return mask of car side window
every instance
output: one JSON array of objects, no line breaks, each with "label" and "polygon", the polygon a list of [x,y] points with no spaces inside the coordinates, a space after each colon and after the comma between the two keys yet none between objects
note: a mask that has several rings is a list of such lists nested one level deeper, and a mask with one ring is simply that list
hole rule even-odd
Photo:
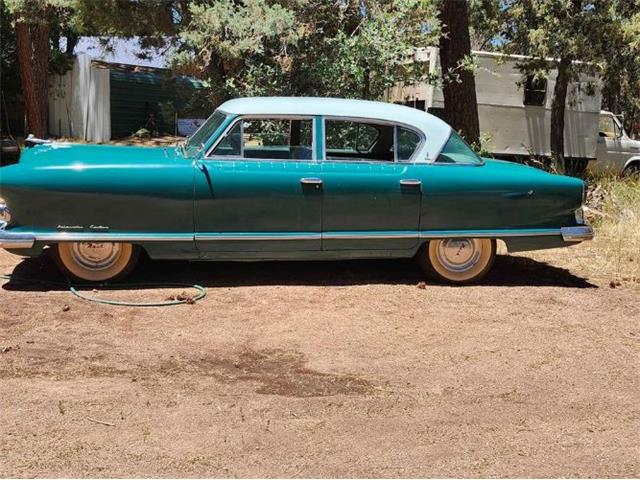
[{"label": "car side window", "polygon": [[475,165],[482,163],[482,160],[457,133],[452,132],[448,140],[437,159],[435,163],[442,164]]},{"label": "car side window", "polygon": [[248,159],[256,159],[307,160],[313,159],[313,124],[311,119],[257,119],[249,118],[240,120],[227,134],[219,144],[214,152],[213,156],[230,156]]},{"label": "car side window", "polygon": [[329,120],[325,120],[325,139],[326,159],[333,161],[339,160],[348,161],[394,161],[394,139],[393,126],[374,124],[344,120]]}]

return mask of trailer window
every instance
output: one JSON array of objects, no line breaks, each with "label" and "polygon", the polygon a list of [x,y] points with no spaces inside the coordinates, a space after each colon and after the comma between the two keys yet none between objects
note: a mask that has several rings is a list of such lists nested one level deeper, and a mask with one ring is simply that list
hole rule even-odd
[{"label": "trailer window", "polygon": [[543,106],[545,103],[547,87],[547,79],[531,75],[526,78],[524,93],[524,105]]}]

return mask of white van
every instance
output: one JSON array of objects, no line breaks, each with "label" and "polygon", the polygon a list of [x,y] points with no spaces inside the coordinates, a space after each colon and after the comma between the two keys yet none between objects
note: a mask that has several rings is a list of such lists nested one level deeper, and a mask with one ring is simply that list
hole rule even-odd
[{"label": "white van", "polygon": [[640,175],[640,141],[631,139],[625,131],[621,122],[613,113],[606,111],[601,111],[599,119],[599,135],[596,153],[596,159],[589,162],[588,169],[594,172],[601,173],[605,172],[622,175]]}]

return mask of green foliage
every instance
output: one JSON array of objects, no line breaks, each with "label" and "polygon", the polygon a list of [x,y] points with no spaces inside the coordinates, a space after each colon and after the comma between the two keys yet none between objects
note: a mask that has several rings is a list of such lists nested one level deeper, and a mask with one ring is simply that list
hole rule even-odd
[{"label": "green foliage", "polygon": [[619,9],[618,28],[615,35],[612,35],[606,40],[612,53],[603,64],[603,108],[624,115],[625,126],[631,134],[638,133],[638,126],[640,119],[640,2],[636,1],[630,10]]},{"label": "green foliage", "polygon": [[[7,17],[14,27],[15,23],[46,24],[49,29],[51,39],[49,57],[49,72],[61,74],[71,68],[73,60],[72,54],[75,43],[83,27],[83,23],[79,16],[79,10],[80,0],[4,0]],[[63,52],[60,47],[60,37],[65,37],[67,41],[67,47]],[[17,79],[18,75],[17,68],[13,74]]]},{"label": "green foliage", "polygon": [[438,24],[435,18],[435,0],[403,0],[387,2],[381,0],[328,2],[324,0],[214,0],[189,7],[189,22],[180,26],[179,38],[182,46],[171,61],[176,70],[186,73],[196,73],[207,79],[209,87],[209,101],[216,104],[231,96],[265,95],[307,95],[379,98],[386,88],[401,80],[422,75],[415,66],[403,61],[415,48],[432,44],[437,40]]},{"label": "green foliage", "polygon": [[[12,17],[5,3],[1,0],[0,1],[0,84],[2,87],[2,92],[5,102],[16,99],[19,91],[19,85],[20,81],[18,72],[16,39],[14,30],[11,25]],[[4,104],[0,104],[0,111],[4,111]],[[0,119],[3,123],[5,119]]]},{"label": "green foliage", "polygon": [[501,41],[501,36],[503,17],[503,1],[499,0],[469,0],[469,15],[471,46],[472,50],[479,50],[490,51],[496,49]]},{"label": "green foliage", "polygon": [[612,54],[607,39],[615,35],[619,28],[615,12],[615,0],[600,0],[596,2],[585,0],[508,0],[502,13],[504,33],[506,41],[503,50],[507,52],[529,55],[534,58],[523,62],[523,69],[538,73],[542,70],[546,71],[550,68],[555,68],[561,59],[568,59],[575,62],[570,65],[570,75],[574,78],[581,71],[589,70],[594,73],[597,65]]}]

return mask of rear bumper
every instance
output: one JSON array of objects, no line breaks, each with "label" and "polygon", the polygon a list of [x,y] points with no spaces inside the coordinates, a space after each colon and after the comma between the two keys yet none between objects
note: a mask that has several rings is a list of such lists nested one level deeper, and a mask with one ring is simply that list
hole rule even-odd
[{"label": "rear bumper", "polygon": [[27,249],[33,247],[35,240],[35,235],[24,233],[18,233],[5,230],[6,222],[0,220],[0,248],[9,249]]},{"label": "rear bumper", "polygon": [[593,239],[594,233],[592,227],[586,225],[581,226],[567,227],[561,227],[561,234],[564,241],[569,242],[580,242]]}]

